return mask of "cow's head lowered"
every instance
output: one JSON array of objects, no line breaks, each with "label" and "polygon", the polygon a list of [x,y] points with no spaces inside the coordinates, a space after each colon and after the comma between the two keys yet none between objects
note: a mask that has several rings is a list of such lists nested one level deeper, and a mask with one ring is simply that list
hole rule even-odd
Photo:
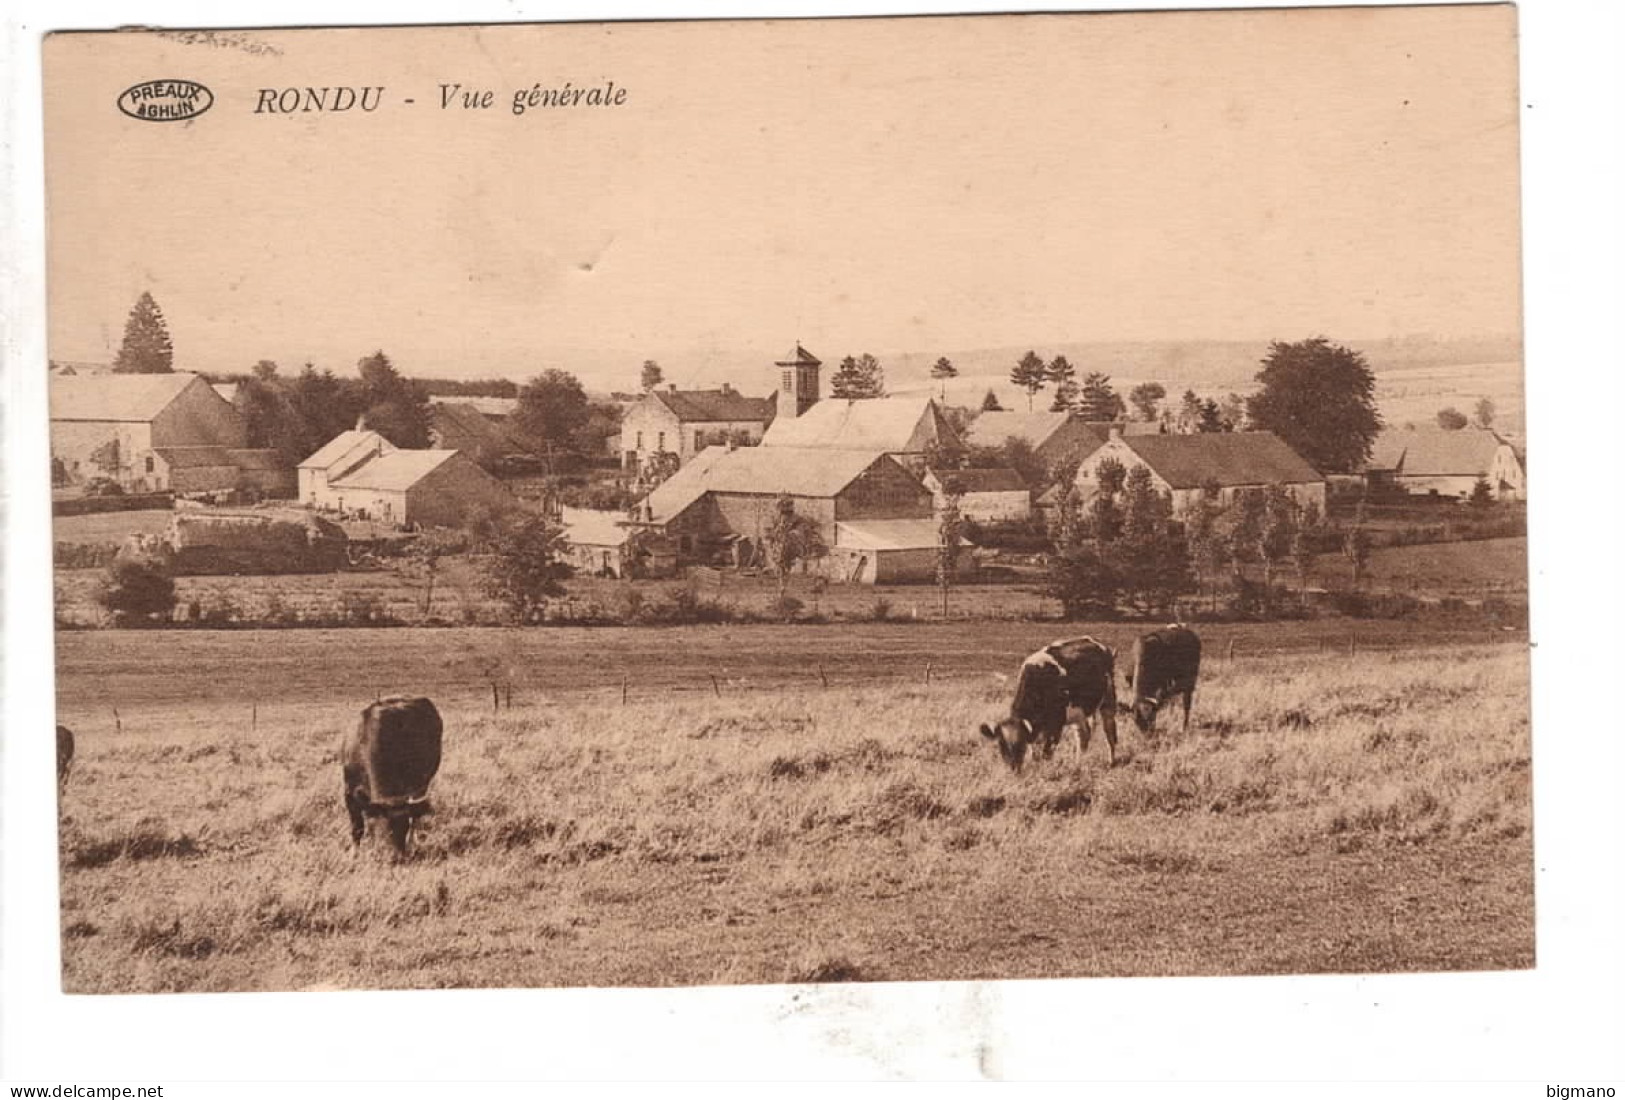
[{"label": "cow's head lowered", "polygon": [[980,735],[994,742],[1002,759],[1015,772],[1020,772],[1026,757],[1028,747],[1036,738],[1033,723],[1027,720],[1007,717],[991,725],[984,723],[980,727]]},{"label": "cow's head lowered", "polygon": [[1119,710],[1131,715],[1137,729],[1143,734],[1149,733],[1154,727],[1155,720],[1160,708],[1160,699],[1143,697],[1136,697],[1132,705],[1119,701]]}]

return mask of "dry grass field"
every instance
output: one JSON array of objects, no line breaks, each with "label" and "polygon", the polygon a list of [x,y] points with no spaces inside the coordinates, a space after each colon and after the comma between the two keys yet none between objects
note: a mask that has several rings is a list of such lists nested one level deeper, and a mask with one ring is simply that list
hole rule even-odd
[{"label": "dry grass field", "polygon": [[[1527,968],[1534,964],[1527,653],[1523,645],[1457,642],[1355,653],[1324,647],[1308,625],[1275,625],[1227,662],[1214,635],[1191,730],[1143,740],[1124,723],[1125,763],[1109,770],[1099,741],[1080,764],[1069,747],[1018,777],[1004,771],[974,725],[1008,702],[994,671],[1048,638],[1040,626],[989,623],[977,638],[951,626],[630,630],[73,633],[58,636],[61,717],[79,733],[79,758],[61,803],[63,982],[69,992],[681,984]],[[352,850],[340,801],[335,744],[375,688],[416,686],[434,695],[447,721],[447,755],[412,860],[397,864],[380,836]],[[505,640],[515,667],[547,666],[551,672],[521,677],[513,708],[493,713],[488,691],[459,664]],[[648,669],[621,702],[620,666]],[[723,651],[737,658],[713,686],[705,671]],[[788,669],[823,663],[832,685]],[[918,671],[926,651],[938,655],[931,684]],[[1125,643],[1131,627],[1101,631]]]}]

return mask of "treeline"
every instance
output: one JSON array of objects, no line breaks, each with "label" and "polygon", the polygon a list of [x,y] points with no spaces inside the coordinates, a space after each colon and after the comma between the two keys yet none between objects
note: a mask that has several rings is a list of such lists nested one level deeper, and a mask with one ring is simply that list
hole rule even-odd
[{"label": "treeline", "polygon": [[[261,360],[247,374],[214,376],[210,380],[237,384],[234,404],[246,421],[250,447],[274,449],[284,463],[295,466],[341,432],[364,425],[403,449],[427,448],[434,444],[433,398],[481,396],[513,397],[518,402],[502,431],[516,451],[568,463],[600,452],[604,437],[618,430],[619,414],[613,406],[592,405],[578,379],[566,372],[550,369],[521,385],[507,380],[412,379],[404,376],[381,350],[358,361],[356,377],[343,377],[307,362],[297,374],[285,375],[274,361]],[[487,456],[488,466],[501,460]]]}]

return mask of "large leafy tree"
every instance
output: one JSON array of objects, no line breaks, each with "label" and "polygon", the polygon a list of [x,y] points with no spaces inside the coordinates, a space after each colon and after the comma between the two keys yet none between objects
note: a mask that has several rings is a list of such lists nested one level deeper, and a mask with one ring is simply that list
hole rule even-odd
[{"label": "large leafy tree", "polygon": [[1374,374],[1362,353],[1334,344],[1321,336],[1294,343],[1273,342],[1257,377],[1263,388],[1247,400],[1248,416],[1253,428],[1274,432],[1322,473],[1354,473],[1369,456],[1372,443],[1383,425],[1376,407]]},{"label": "large leafy tree", "polygon": [[1031,410],[1034,395],[1045,386],[1048,380],[1048,369],[1043,361],[1034,350],[1029,350],[1012,369],[1009,377],[1011,383],[1028,393],[1029,410]]},{"label": "large leafy tree", "polygon": [[589,401],[579,380],[573,375],[557,369],[549,369],[540,375],[533,377],[521,387],[513,419],[515,429],[521,440],[534,452],[550,456],[562,451],[572,451],[578,439],[578,433],[590,417]]},{"label": "large leafy tree", "polygon": [[173,345],[162,311],[149,292],[144,291],[133,306],[126,323],[122,344],[114,360],[113,370],[118,373],[169,373],[173,371]]},{"label": "large leafy tree", "polygon": [[885,392],[883,371],[880,362],[871,354],[865,353],[857,357],[848,356],[843,359],[831,381],[831,392],[833,397],[839,399],[866,399],[883,397]]},{"label": "large leafy tree", "polygon": [[384,352],[380,350],[358,362],[367,426],[399,447],[411,449],[425,448],[430,445],[430,407],[427,397],[397,370]]}]

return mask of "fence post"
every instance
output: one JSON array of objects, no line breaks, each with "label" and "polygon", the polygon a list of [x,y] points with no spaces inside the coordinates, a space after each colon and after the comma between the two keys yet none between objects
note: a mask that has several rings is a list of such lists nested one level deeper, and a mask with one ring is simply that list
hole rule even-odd
[{"label": "fence post", "polygon": [[932,663],[928,661],[925,668],[925,685],[930,686],[933,667]]},{"label": "fence post", "polygon": [[819,662],[818,667],[818,671],[823,687],[827,689],[829,684],[825,670],[823,665]]},{"label": "fence post", "polygon": [[1226,654],[1226,658],[1227,664],[1234,661],[1236,640],[1233,636],[1228,642]]},{"label": "fence post", "polygon": [[117,706],[112,709],[115,721],[116,732],[121,735],[122,733],[122,721]]},{"label": "fence post", "polygon": [[511,681],[504,684],[504,709],[511,710],[512,704],[512,686]]},{"label": "fence post", "polygon": [[714,695],[720,699],[720,687],[716,676],[713,672],[710,677],[713,687]]},{"label": "fence post", "polygon": [[251,703],[251,735],[257,735],[257,700]]},{"label": "fence post", "polygon": [[623,706],[627,704],[628,690],[628,682],[627,675],[623,672],[621,688],[621,701]]}]

